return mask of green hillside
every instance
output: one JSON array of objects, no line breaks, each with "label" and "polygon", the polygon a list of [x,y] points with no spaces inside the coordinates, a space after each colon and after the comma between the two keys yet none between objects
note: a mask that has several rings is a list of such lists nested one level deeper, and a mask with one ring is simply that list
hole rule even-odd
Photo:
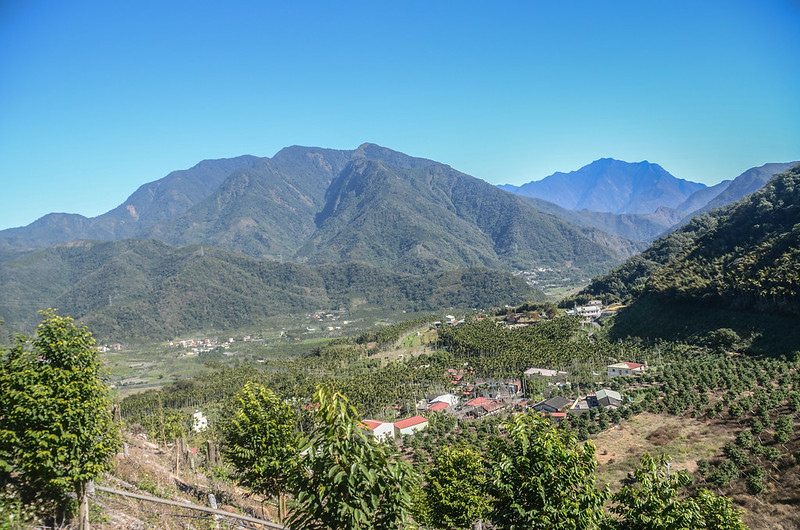
[{"label": "green hillside", "polygon": [[251,167],[234,171],[212,193],[189,210],[157,224],[144,233],[148,237],[158,239],[174,245],[207,244],[238,251],[254,257],[279,260],[290,257],[315,231],[314,217],[325,203],[325,191],[350,158],[352,152],[313,148],[291,147],[280,151],[272,159],[262,158]]},{"label": "green hillside", "polygon": [[114,242],[73,242],[38,251],[0,266],[0,316],[6,323],[6,331],[31,331],[39,319],[36,310],[52,306],[83,321],[101,337],[118,339],[134,337],[167,338],[188,331],[206,329],[230,329],[255,324],[268,317],[285,313],[358,306],[398,310],[427,311],[453,307],[464,309],[543,299],[543,295],[509,273],[475,268],[419,275],[394,273],[367,265],[350,263],[316,266],[260,260],[216,247],[190,246],[176,249],[158,241],[125,240]]},{"label": "green hillside", "polygon": [[697,338],[714,329],[731,328],[739,334],[742,348],[769,353],[784,353],[797,351],[797,318],[800,314],[800,172],[797,167],[772,179],[764,188],[741,201],[698,218],[685,227],[657,241],[645,252],[592,282],[583,293],[590,295],[609,294],[634,303],[617,317],[614,334],[638,334],[671,338]]},{"label": "green hillside", "polygon": [[334,263],[344,261],[362,261],[378,266],[407,271],[451,269],[461,267],[482,266],[506,269],[529,269],[539,266],[563,268],[573,267],[587,274],[595,274],[639,249],[632,242],[587,228],[578,228],[554,216],[540,212],[520,198],[504,192],[489,184],[432,161],[418,159],[373,146],[362,146],[352,161],[330,186],[325,207],[317,217],[318,230],[296,255],[313,263]]}]

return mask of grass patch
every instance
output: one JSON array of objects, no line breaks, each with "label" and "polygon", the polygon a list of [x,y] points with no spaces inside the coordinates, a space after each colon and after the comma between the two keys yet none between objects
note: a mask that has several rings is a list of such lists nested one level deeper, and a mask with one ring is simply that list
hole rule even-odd
[{"label": "grass patch", "polygon": [[644,412],[597,435],[593,440],[597,447],[597,457],[599,464],[597,470],[599,484],[608,483],[615,492],[620,489],[622,480],[635,470],[642,455],[647,451],[652,455],[664,454],[669,455],[673,470],[685,469],[691,472],[695,471],[697,460],[710,458],[719,452],[725,443],[734,439],[733,434],[722,425],[690,418]]}]

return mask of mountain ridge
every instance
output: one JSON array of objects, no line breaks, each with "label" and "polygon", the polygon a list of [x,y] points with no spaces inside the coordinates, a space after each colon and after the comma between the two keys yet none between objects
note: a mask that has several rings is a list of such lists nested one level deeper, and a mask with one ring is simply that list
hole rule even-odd
[{"label": "mountain ridge", "polygon": [[[81,217],[71,221],[77,228],[56,225],[52,233],[42,226],[43,238],[29,226],[31,249],[73,239],[115,240],[118,234],[145,239],[157,239],[176,246],[199,244],[220,246],[262,259],[296,259],[313,263],[359,261],[406,271],[433,271],[478,266],[509,269],[542,266],[579,269],[589,276],[641,249],[640,245],[616,236],[598,233],[590,228],[575,226],[542,212],[487,183],[435,161],[414,157],[375,144],[365,143],[351,151],[295,146],[284,148],[271,158],[246,156],[228,160],[206,161],[183,173],[174,172],[159,181],[144,186],[114,210],[90,220]],[[25,228],[0,232],[0,246],[4,249],[24,243]],[[176,207],[164,208],[167,199],[133,202],[145,192],[154,195],[160,191],[181,197]],[[206,185],[192,195],[182,191],[188,178],[205,178]],[[2,255],[15,256],[9,250]]]},{"label": "mountain ridge", "polygon": [[602,158],[568,173],[556,172],[538,181],[532,181],[520,186],[502,185],[498,187],[516,194],[543,199],[570,210],[585,210],[623,214],[644,214],[653,213],[661,206],[675,208],[693,193],[707,186],[675,177],[658,165],[647,161],[632,163],[610,158]]}]

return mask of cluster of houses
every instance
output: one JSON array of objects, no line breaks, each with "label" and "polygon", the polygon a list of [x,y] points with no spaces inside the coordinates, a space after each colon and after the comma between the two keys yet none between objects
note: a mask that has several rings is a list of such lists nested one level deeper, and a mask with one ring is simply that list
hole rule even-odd
[{"label": "cluster of houses", "polygon": [[586,412],[593,408],[601,407],[607,409],[615,409],[619,407],[624,403],[623,398],[619,392],[607,389],[603,389],[594,393],[590,393],[575,399],[571,399],[560,396],[554,396],[532,405],[533,410],[549,415],[556,421],[565,417],[569,414],[581,414]]},{"label": "cluster of houses", "polygon": [[[581,414],[591,409],[600,407],[608,409],[616,409],[624,403],[624,399],[620,393],[609,389],[601,389],[595,393],[591,393],[581,396],[576,399],[570,399],[560,396],[554,396],[532,405],[521,401],[520,406],[532,408],[537,411],[547,414],[557,420],[564,417],[568,414]],[[647,368],[646,364],[630,362],[618,362],[607,366],[607,374],[609,378],[624,376],[637,376],[643,374]],[[548,386],[561,386],[567,375],[567,372],[542,368],[530,368],[524,372],[527,378],[543,378],[548,380]]]},{"label": "cluster of houses", "polygon": [[[226,341],[220,342],[216,339],[208,338],[202,339],[191,339],[170,341],[166,342],[168,347],[180,347],[189,350],[182,354],[186,356],[196,355],[202,352],[207,352],[219,347],[228,348],[235,342],[235,338],[230,338]],[[252,340],[248,335],[247,340]]]},{"label": "cluster of houses", "polygon": [[[235,338],[231,337],[226,340],[221,342],[216,338],[186,339],[183,340],[179,339],[171,340],[166,343],[167,347],[193,348],[197,348],[198,350],[201,348],[226,347],[238,341]],[[249,335],[245,335],[240,340],[240,342],[263,342],[263,339],[254,338]]]},{"label": "cluster of houses", "polygon": [[[331,312],[318,311],[308,314],[309,319],[319,325],[319,328],[312,326],[307,326],[305,330],[311,332],[323,329],[327,330],[328,332],[341,331],[343,326],[339,325],[322,325],[323,323],[330,322],[337,322],[344,316],[347,314],[346,310],[335,310]],[[341,324],[346,325],[351,323],[345,319]]]},{"label": "cluster of houses", "polygon": [[[437,329],[443,325],[447,325],[458,326],[465,324],[465,319],[458,319],[452,315],[446,315],[444,321],[437,321],[433,322],[433,327]],[[477,321],[483,320],[482,318],[478,318]]]}]

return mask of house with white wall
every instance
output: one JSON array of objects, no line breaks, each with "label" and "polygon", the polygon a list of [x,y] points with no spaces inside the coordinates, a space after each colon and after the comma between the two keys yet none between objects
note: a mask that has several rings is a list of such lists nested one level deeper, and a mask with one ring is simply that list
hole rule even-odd
[{"label": "house with white wall", "polygon": [[428,419],[418,415],[394,422],[394,428],[395,436],[410,435],[422,430],[428,427]]},{"label": "house with white wall", "polygon": [[629,376],[634,376],[643,374],[646,369],[646,364],[635,363],[631,362],[619,362],[607,366],[607,373],[608,377]]},{"label": "house with white wall", "polygon": [[395,433],[394,424],[391,422],[384,422],[376,420],[363,420],[363,423],[368,433],[375,437],[379,441],[384,442],[395,437]]}]

